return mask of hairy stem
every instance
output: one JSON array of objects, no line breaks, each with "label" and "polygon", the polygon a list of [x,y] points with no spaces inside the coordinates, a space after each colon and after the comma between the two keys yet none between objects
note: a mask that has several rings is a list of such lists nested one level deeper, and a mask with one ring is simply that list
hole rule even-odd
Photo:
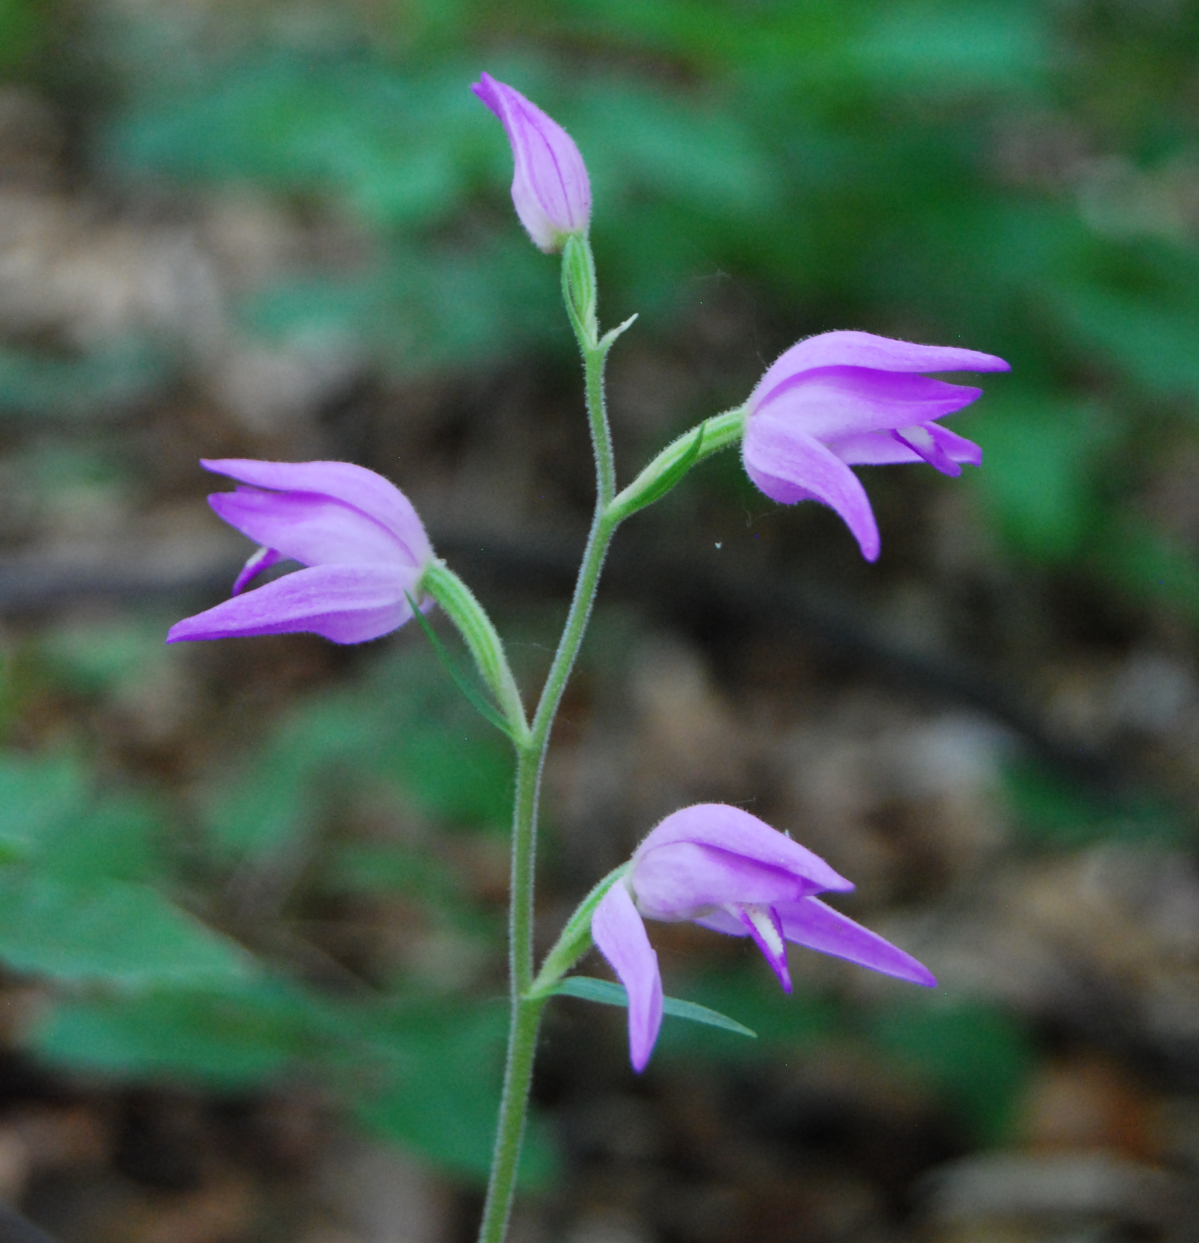
[{"label": "hairy stem", "polygon": [[503,1243],[512,1205],[526,1116],[540,1014],[545,998],[530,1000],[524,997],[532,981],[533,887],[537,807],[544,746],[534,741],[518,750],[510,884],[509,941],[510,1023],[504,1078],[493,1159],[479,1235],[479,1243]]},{"label": "hairy stem", "polygon": [[[528,997],[533,978],[533,908],[538,804],[542,774],[552,726],[590,617],[605,556],[618,522],[606,517],[615,492],[615,470],[604,400],[603,367],[612,338],[598,342],[594,314],[594,270],[586,240],[575,239],[585,250],[564,253],[564,295],[584,360],[587,406],[597,471],[596,508],[567,620],[534,716],[529,740],[519,747],[512,842],[509,934],[511,1020],[504,1082],[493,1162],[479,1237],[480,1243],[502,1243],[509,1219],[526,1116],[538,1026],[545,997]],[[591,302],[580,305],[580,290],[591,277]],[[574,285],[567,278],[570,264],[576,265]]]}]

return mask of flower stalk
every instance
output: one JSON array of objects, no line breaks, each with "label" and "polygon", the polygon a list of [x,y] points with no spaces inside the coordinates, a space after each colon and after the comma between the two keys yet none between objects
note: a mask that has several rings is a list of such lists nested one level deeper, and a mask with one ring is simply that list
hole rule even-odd
[{"label": "flower stalk", "polygon": [[[610,333],[601,342],[595,320],[594,264],[586,238],[570,237],[563,253],[563,294],[584,362],[587,409],[597,470],[596,506],[568,616],[535,713],[528,742],[517,747],[517,778],[511,850],[509,945],[511,1019],[495,1149],[479,1237],[480,1243],[502,1243],[511,1210],[531,1082],[534,1049],[545,995],[530,995],[533,978],[533,909],[538,809],[541,782],[552,726],[591,614],[606,553],[619,521],[607,515],[615,492],[615,469],[605,404],[603,371],[607,353],[616,336]],[[590,290],[571,279],[581,271],[590,273]]]}]

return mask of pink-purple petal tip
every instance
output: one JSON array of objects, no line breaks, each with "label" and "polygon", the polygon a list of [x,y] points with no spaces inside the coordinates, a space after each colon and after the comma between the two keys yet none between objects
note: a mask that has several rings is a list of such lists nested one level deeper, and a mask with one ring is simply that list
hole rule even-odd
[{"label": "pink-purple petal tip", "polygon": [[650,943],[643,922],[624,883],[619,881],[603,896],[592,917],[591,930],[594,943],[615,971],[628,995],[628,1026],[631,1065],[639,1074],[647,1065],[659,1032],[663,1014],[663,996],[657,956]]}]

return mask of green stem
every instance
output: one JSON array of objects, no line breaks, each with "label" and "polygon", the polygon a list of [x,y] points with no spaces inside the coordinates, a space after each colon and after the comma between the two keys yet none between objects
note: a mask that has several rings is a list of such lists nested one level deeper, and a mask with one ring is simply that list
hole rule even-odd
[{"label": "green stem", "polygon": [[478,1243],[504,1243],[515,1187],[517,1170],[527,1111],[540,1015],[546,998],[514,1003],[511,1017],[504,1086],[499,1115],[497,1138]]},{"label": "green stem", "polygon": [[[509,942],[511,1016],[505,1074],[492,1167],[478,1243],[502,1243],[510,1214],[528,1102],[539,1017],[546,998],[528,996],[533,980],[533,901],[539,792],[552,726],[590,617],[606,552],[619,522],[606,516],[615,492],[615,469],[604,401],[603,366],[614,335],[597,341],[593,304],[575,305],[594,271],[585,239],[577,239],[585,250],[564,253],[564,295],[584,360],[588,412],[597,469],[596,507],[567,620],[536,710],[528,741],[516,749],[518,755],[511,859]],[[569,264],[575,264],[573,286],[566,277]]]},{"label": "green stem", "polygon": [[503,1243],[511,1210],[525,1124],[540,1014],[546,998],[526,999],[532,978],[533,890],[537,811],[541,770],[544,759],[544,744],[532,741],[518,749],[510,886],[509,939],[510,1023],[504,1078],[493,1158],[478,1243]]}]

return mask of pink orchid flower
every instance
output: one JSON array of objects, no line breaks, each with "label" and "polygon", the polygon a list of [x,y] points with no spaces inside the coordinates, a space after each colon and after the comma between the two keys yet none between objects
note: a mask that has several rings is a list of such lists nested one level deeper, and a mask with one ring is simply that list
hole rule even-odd
[{"label": "pink orchid flower", "polygon": [[515,166],[511,192],[517,214],[535,244],[546,253],[560,251],[567,235],[587,233],[591,207],[589,177],[578,148],[564,129],[515,89],[483,73],[480,81],[472,86],[473,93],[502,121],[512,148]]},{"label": "pink orchid flower", "polygon": [[937,983],[929,971],[910,955],[818,900],[814,895],[824,891],[848,891],[854,887],[818,856],[745,811],[723,804],[700,804],[680,810],[665,818],[637,848],[628,870],[606,893],[592,914],[591,937],[627,990],[630,1055],[634,1070],[641,1071],[649,1060],[663,1016],[663,996],[657,956],[649,941],[643,919],[692,922],[724,934],[753,937],[786,991],[791,992],[786,945],[788,941],[854,962],[881,973],[926,986]]},{"label": "pink orchid flower", "polygon": [[950,384],[918,373],[962,370],[984,372],[1009,370],[1009,364],[997,357],[963,348],[919,345],[855,331],[835,331],[805,339],[787,350],[766,372],[747,401],[742,460],[753,483],[769,497],[787,505],[812,498],[833,508],[849,526],[868,561],[879,555],[879,533],[866,491],[849,466],[926,461],[944,474],[960,475],[960,464],[981,465],[980,447],[935,422],[963,408],[982,395],[978,388]]},{"label": "pink orchid flower", "polygon": [[[210,505],[222,519],[262,546],[248,560],[233,586],[233,598],[172,626],[166,642],[311,631],[340,644],[358,643],[381,636],[403,625],[413,614],[406,595],[415,595],[424,570],[434,555],[417,512],[401,491],[377,473],[350,463],[325,461],[290,463],[231,459],[201,461],[204,468],[250,486],[208,496]],[[241,595],[256,575],[285,558],[307,567]]]}]

